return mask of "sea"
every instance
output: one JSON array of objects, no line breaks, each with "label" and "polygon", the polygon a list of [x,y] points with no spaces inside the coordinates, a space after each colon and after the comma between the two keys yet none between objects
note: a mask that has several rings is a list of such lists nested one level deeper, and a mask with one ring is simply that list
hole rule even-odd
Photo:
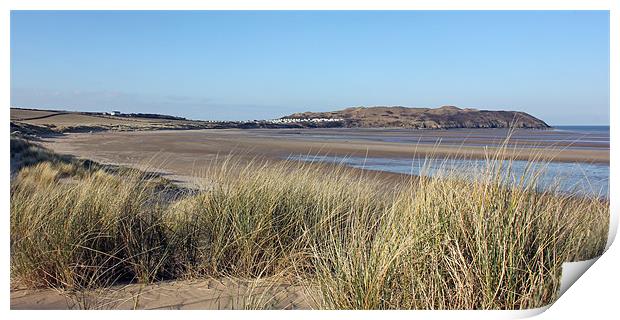
[{"label": "sea", "polygon": [[[609,150],[610,142],[610,126],[557,126],[550,130],[520,130],[510,133],[504,129],[472,129],[435,131],[423,131],[381,130],[379,134],[373,134],[373,130],[342,131],[337,133],[331,131],[303,134],[300,139],[324,139],[345,140],[349,139],[406,143],[438,143],[442,145],[468,146],[501,144],[507,134],[511,134],[510,143],[524,147],[543,147],[569,149],[590,149]],[[609,198],[609,163],[583,162],[538,162],[533,164],[526,161],[514,160],[509,173],[513,179],[519,179],[526,170],[540,170],[542,174],[537,183],[540,189],[553,188],[559,192],[591,195],[605,198]],[[467,159],[417,159],[366,157],[319,156],[303,155],[293,155],[288,159],[302,161],[337,163],[356,168],[405,174],[432,176],[455,170],[465,175],[475,177],[485,165],[485,160]]]}]

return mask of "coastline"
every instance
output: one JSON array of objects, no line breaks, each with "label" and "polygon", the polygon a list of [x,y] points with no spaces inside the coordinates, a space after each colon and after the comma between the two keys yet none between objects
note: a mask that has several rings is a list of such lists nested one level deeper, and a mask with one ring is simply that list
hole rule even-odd
[{"label": "coastline", "polygon": [[[287,282],[287,278],[275,279],[264,287],[255,286],[260,279],[235,279],[226,283],[226,278],[204,279],[175,279],[171,281],[156,281],[146,284],[131,284],[80,292],[80,296],[72,296],[70,292],[63,292],[52,289],[34,290],[17,287],[11,289],[11,309],[55,309],[95,307],[119,309],[158,309],[162,308],[193,309],[225,309],[246,308],[246,304],[237,305],[235,301],[252,299],[258,287],[259,295],[267,296],[270,302],[268,306],[259,300],[260,308],[265,307],[283,309],[305,309],[310,307],[309,300],[317,298],[301,289],[300,284]],[[53,150],[60,153],[59,149],[68,143],[75,148],[70,152],[64,152],[81,157],[87,152],[95,156],[87,158],[99,162],[109,162],[98,160],[110,157],[112,150],[120,148],[133,149],[134,157],[126,157],[126,163],[116,163],[135,167],[144,164],[156,149],[165,146],[173,146],[174,149],[166,151],[170,158],[166,164],[179,165],[178,158],[193,156],[202,149],[197,146],[208,149],[218,145],[213,142],[201,144],[197,141],[179,141],[177,135],[155,135],[160,144],[154,144],[153,136],[143,133],[133,135],[116,133],[112,135],[96,134],[79,134],[63,137]],[[346,168],[356,178],[358,174],[365,179],[360,179],[377,189],[377,196],[385,195],[389,197],[393,191],[408,187],[407,182],[418,182],[426,180],[409,175],[362,169]],[[328,178],[323,175],[336,174],[328,163],[311,163],[313,169],[321,181]],[[250,150],[237,159],[237,153],[229,153],[242,164],[253,159],[271,159],[266,157],[259,158],[259,150]],[[242,165],[236,169],[242,170],[245,178],[263,182],[259,167],[255,172]],[[232,170],[229,179],[219,181],[241,181],[245,179],[236,179],[237,170]],[[571,201],[590,201],[596,205],[599,201],[586,198],[565,198]],[[176,175],[181,172],[159,166],[159,169]],[[349,183],[341,185],[347,190],[353,185]],[[294,175],[288,175],[282,171],[290,180],[295,180]],[[162,299],[171,294],[177,298],[171,299]],[[277,179],[277,185],[289,179]],[[58,142],[48,141],[47,146]],[[217,156],[208,161],[218,161]],[[219,297],[225,297],[224,301],[220,302]],[[197,192],[208,192],[209,188]],[[151,157],[150,164],[156,164]],[[289,186],[285,190],[296,189]],[[249,284],[239,285],[239,281]],[[161,148],[155,155],[162,153]],[[184,171],[188,168],[179,167]],[[175,152],[175,157],[169,154]],[[257,172],[259,176],[253,177]]]},{"label": "coastline", "polygon": [[[248,158],[264,158],[272,160],[279,160],[291,155],[367,156],[372,157],[420,158],[429,157],[457,157],[467,159],[482,159],[496,151],[497,147],[463,145],[461,146],[427,143],[412,144],[406,143],[364,140],[353,137],[349,139],[332,140],[316,138],[298,138],[294,133],[278,134],[280,130],[272,131],[273,135],[264,135],[265,130],[247,130],[226,129],[222,130],[186,130],[130,131],[109,131],[94,133],[67,134],[63,136],[47,138],[42,142],[45,146],[60,153],[67,153],[86,158],[93,157],[97,160],[115,153],[119,155],[129,152],[142,159],[149,158],[158,154],[163,155],[169,154],[181,160],[185,157],[212,157],[231,154]],[[510,146],[506,149],[507,155],[518,160],[544,159],[556,162],[564,162],[609,163],[609,148],[573,149],[564,146],[542,146],[530,145],[526,147]],[[487,141],[491,146],[499,141]]]}]

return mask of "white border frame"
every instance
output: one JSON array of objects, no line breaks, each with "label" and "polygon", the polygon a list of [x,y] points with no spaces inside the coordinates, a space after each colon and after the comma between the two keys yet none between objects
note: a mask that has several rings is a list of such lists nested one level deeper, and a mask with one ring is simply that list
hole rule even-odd
[{"label": "white border frame", "polygon": [[[618,70],[620,17],[618,11],[619,1],[603,0],[520,0],[502,1],[476,0],[472,1],[446,0],[419,0],[415,2],[395,0],[374,1],[300,0],[293,1],[275,0],[253,1],[249,0],[207,1],[178,0],[165,2],[161,0],[142,1],[136,0],[92,0],[88,1],[68,0],[51,1],[39,0],[5,0],[0,2],[1,11],[0,18],[0,48],[2,84],[0,97],[4,105],[0,112],[8,132],[10,96],[10,10],[231,10],[275,10],[451,10],[610,10],[610,88],[618,88]],[[105,311],[101,312],[71,311],[38,312],[34,311],[10,311],[9,266],[10,253],[9,228],[9,179],[2,184],[2,210],[5,223],[0,224],[2,239],[2,263],[0,267],[3,276],[0,297],[3,313],[11,318],[52,317],[67,319],[81,319],[85,317],[103,319],[112,316],[164,319],[176,316],[201,319],[205,316],[242,319],[249,317],[257,318],[282,319],[292,317],[305,319],[350,317],[373,318],[379,317],[402,318],[420,317],[438,319],[481,319],[520,318],[537,314],[546,309],[522,311],[310,311],[265,311],[249,313],[245,311]],[[620,281],[618,276],[620,251],[617,244],[611,247],[569,290],[540,317],[548,319],[603,316],[617,313],[616,303]],[[611,152],[610,157],[610,196],[619,190],[617,164],[619,157],[617,147],[620,131],[613,127],[618,123],[618,94],[611,89],[610,97]],[[608,244],[615,238],[618,222],[618,203],[616,197],[611,196],[612,227]],[[0,139],[2,151],[1,161],[6,177],[9,173],[9,139]]]}]

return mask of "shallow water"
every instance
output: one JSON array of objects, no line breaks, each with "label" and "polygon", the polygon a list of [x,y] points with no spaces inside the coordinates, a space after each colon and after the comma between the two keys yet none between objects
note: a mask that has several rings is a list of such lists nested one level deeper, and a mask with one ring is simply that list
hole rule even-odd
[{"label": "shallow water", "polygon": [[461,129],[439,130],[390,129],[378,128],[342,128],[320,129],[293,129],[256,131],[260,135],[274,138],[285,137],[290,139],[311,140],[346,141],[356,140],[380,142],[412,144],[440,144],[444,146],[497,146],[506,142],[506,138],[510,136],[508,145],[526,148],[555,148],[580,150],[609,150],[610,142],[609,126],[558,126],[548,130],[518,129],[511,132],[507,129]]},{"label": "shallow water", "polygon": [[[609,165],[603,164],[573,163],[563,163],[553,162],[547,163],[535,162],[532,167],[529,161],[513,160],[510,175],[519,181],[519,177],[527,170],[542,170],[542,174],[537,184],[540,189],[550,188],[552,186],[557,187],[560,192],[594,195],[607,198],[609,191]],[[444,159],[406,159],[323,156],[296,155],[287,159],[302,161],[337,163],[356,168],[405,174],[431,176],[453,172],[457,172],[466,176],[472,177],[480,173],[486,164],[486,160]],[[504,160],[504,165],[508,164]]]}]

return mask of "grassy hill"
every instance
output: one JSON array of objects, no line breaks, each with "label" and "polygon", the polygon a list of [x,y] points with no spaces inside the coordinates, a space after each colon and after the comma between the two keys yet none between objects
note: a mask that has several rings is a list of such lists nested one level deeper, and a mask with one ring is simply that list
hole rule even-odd
[{"label": "grassy hill", "polygon": [[294,119],[309,118],[344,119],[344,125],[348,127],[400,127],[426,129],[471,128],[503,128],[511,126],[519,128],[530,128],[543,129],[551,127],[545,122],[526,113],[515,111],[495,111],[471,109],[463,109],[452,106],[445,106],[438,108],[425,108],[391,107],[377,106],[379,107],[354,107],[332,112],[309,112],[297,113],[282,118],[290,118]]}]

